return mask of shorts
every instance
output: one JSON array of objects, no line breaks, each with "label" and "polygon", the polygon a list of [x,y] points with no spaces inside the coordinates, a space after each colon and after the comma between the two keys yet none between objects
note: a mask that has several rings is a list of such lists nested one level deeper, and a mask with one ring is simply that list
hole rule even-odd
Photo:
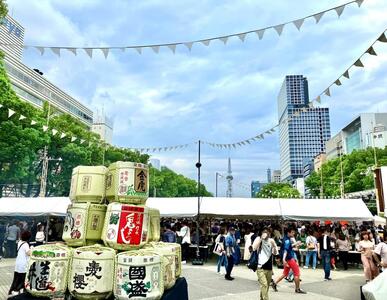
[{"label": "shorts", "polygon": [[287,266],[284,266],[284,269],[283,274],[286,276],[288,276],[290,269],[292,270],[295,277],[299,277],[300,275],[300,270],[298,265],[295,259],[293,258],[287,261]]}]

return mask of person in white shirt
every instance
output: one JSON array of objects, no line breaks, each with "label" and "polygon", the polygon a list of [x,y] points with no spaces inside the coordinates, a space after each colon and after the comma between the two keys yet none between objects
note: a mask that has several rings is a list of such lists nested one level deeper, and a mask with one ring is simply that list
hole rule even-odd
[{"label": "person in white shirt", "polygon": [[38,224],[38,230],[35,237],[36,245],[37,246],[42,245],[44,243],[45,239],[44,226],[42,224]]},{"label": "person in white shirt", "polygon": [[[377,254],[378,256],[373,255],[379,266],[381,266],[384,272],[387,272],[387,232],[384,232],[384,238],[383,236],[384,242],[380,242],[376,247],[374,251],[373,250],[374,254]],[[380,259],[379,259],[378,255],[379,257],[380,255]]]},{"label": "person in white shirt", "polygon": [[314,232],[313,235],[311,231],[306,239],[306,244],[307,250],[306,259],[304,267],[306,269],[310,268],[309,267],[310,258],[312,257],[313,258],[312,267],[314,269],[316,269],[317,261],[317,240],[316,238],[317,232]]},{"label": "person in white shirt", "polygon": [[10,295],[16,295],[20,293],[24,288],[24,283],[26,276],[27,269],[28,263],[28,258],[31,253],[31,249],[27,241],[31,238],[31,233],[28,231],[24,231],[21,235],[21,240],[19,240],[17,247],[17,255],[13,280],[10,289],[8,293]]},{"label": "person in white shirt", "polygon": [[183,238],[182,239],[181,243],[182,251],[182,263],[186,263],[187,259],[188,259],[189,247],[191,243],[191,237],[190,228],[188,227],[188,223],[185,221],[183,221],[182,224],[183,225],[179,232],[177,233],[179,237]]},{"label": "person in white shirt", "polygon": [[250,231],[250,227],[244,237],[245,245],[244,252],[244,256],[243,258],[246,262],[247,261],[249,260],[251,255],[250,251],[250,247],[252,244],[251,237],[252,237],[254,233]]}]

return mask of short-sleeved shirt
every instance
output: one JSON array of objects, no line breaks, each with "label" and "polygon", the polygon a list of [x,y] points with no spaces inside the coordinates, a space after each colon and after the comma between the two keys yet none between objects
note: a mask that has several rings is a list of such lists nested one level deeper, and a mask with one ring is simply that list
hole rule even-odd
[{"label": "short-sleeved shirt", "polygon": [[8,226],[7,235],[7,240],[13,241],[17,241],[16,240],[20,234],[20,228],[18,226],[14,225],[13,225],[9,227]]},{"label": "short-sleeved shirt", "polygon": [[20,241],[18,243],[18,250],[15,267],[15,272],[21,273],[25,273],[27,272],[28,258],[28,252],[30,249],[28,242]]},{"label": "short-sleeved shirt", "polygon": [[[375,253],[381,256],[381,260],[383,263],[387,263],[387,243],[385,242],[380,242],[376,247],[374,251]],[[387,270],[387,268],[383,268],[383,270]]]}]

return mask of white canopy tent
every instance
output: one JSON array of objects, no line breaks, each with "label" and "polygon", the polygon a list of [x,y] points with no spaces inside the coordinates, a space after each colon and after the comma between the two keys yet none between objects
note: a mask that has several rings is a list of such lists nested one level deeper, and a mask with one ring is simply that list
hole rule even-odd
[{"label": "white canopy tent", "polygon": [[[203,197],[201,203],[201,215],[205,216],[241,218],[264,218],[296,220],[325,220],[368,221],[372,221],[373,217],[369,210],[361,199],[269,199],[247,198]],[[48,198],[0,198],[0,216],[39,216],[44,215],[65,216],[67,207],[72,202],[66,197],[52,197]],[[197,210],[198,206],[196,197],[190,197],[186,198],[149,198],[146,205],[160,210],[161,216],[166,217],[193,217],[197,215]]]}]

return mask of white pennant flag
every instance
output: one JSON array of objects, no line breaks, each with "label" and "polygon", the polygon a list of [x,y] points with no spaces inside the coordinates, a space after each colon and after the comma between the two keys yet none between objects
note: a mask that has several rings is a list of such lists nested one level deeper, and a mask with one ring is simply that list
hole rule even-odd
[{"label": "white pennant flag", "polygon": [[141,55],[142,53],[142,47],[136,47],[134,48],[138,53],[139,54]]},{"label": "white pennant flag", "polygon": [[296,27],[299,31],[300,29],[301,28],[303,24],[305,19],[300,19],[293,21],[293,23]]},{"label": "white pennant flag", "polygon": [[37,46],[35,47],[41,54],[42,55],[43,55],[45,51],[45,48],[43,47]]},{"label": "white pennant flag", "polygon": [[155,53],[159,53],[159,48],[161,47],[157,46],[153,46],[151,47],[152,49]]},{"label": "white pennant flag", "polygon": [[285,25],[286,24],[282,24],[274,26],[274,28],[278,34],[280,36],[282,33],[283,29]]},{"label": "white pennant flag", "polygon": [[51,51],[59,57],[60,57],[60,48],[56,47],[51,47],[51,49],[50,47]]},{"label": "white pennant flag", "polygon": [[26,117],[22,115],[20,115],[19,120],[27,119],[26,118]]},{"label": "white pennant flag", "polygon": [[345,5],[341,6],[340,6],[336,8],[335,7],[336,14],[337,12],[338,17],[340,17],[344,10],[345,6]]},{"label": "white pennant flag", "polygon": [[62,139],[67,136],[66,135],[65,133],[61,133],[60,138]]},{"label": "white pennant flag", "polygon": [[209,38],[208,40],[202,40],[200,41],[203,45],[208,46],[209,46],[210,42]]},{"label": "white pennant flag", "polygon": [[330,97],[331,95],[330,90],[328,87],[324,92],[324,94]]},{"label": "white pennant flag", "polygon": [[77,53],[77,48],[64,48],[74,54],[76,57]]},{"label": "white pennant flag", "polygon": [[83,49],[90,58],[92,58],[93,52],[93,48],[83,48]]},{"label": "white pennant flag", "polygon": [[176,49],[176,45],[178,44],[171,44],[166,46],[175,54]]},{"label": "white pennant flag", "polygon": [[52,129],[52,134],[55,136],[58,132],[56,129]]},{"label": "white pennant flag", "polygon": [[99,49],[101,50],[105,58],[106,59],[107,59],[109,52],[110,49],[108,48],[103,48]]},{"label": "white pennant flag", "polygon": [[326,12],[323,12],[313,15],[314,19],[315,17],[316,23],[316,24],[319,23],[319,22],[324,14]]},{"label": "white pennant flag", "polygon": [[71,137],[71,142],[73,142],[78,139],[75,137]]},{"label": "white pennant flag", "polygon": [[16,114],[14,113],[16,112],[11,109],[8,109],[8,117],[9,119],[12,115]]},{"label": "white pennant flag", "polygon": [[3,107],[2,103],[1,105],[0,103],[0,108]]},{"label": "white pennant flag", "polygon": [[319,96],[315,99],[317,101],[315,102],[321,103],[321,96]]},{"label": "white pennant flag", "polygon": [[80,140],[80,144],[82,144],[86,141],[83,139],[82,139]]},{"label": "white pennant flag", "polygon": [[361,6],[364,1],[365,0],[356,0],[356,1],[358,5],[358,7],[362,7]]},{"label": "white pennant flag", "polygon": [[260,29],[262,30],[258,30],[254,32],[258,35],[260,41],[263,37],[265,32],[265,29]]},{"label": "white pennant flag", "polygon": [[48,126],[44,125],[43,126],[43,130],[45,133],[48,129]]},{"label": "white pennant flag", "polygon": [[188,42],[186,43],[183,44],[189,49],[187,50],[191,51],[193,44],[193,42]]},{"label": "white pennant flag", "polygon": [[37,122],[33,120],[31,121],[31,125],[33,125],[37,124]]},{"label": "white pennant flag", "polygon": [[238,37],[243,43],[245,41],[246,33],[241,33],[243,34],[239,34]]},{"label": "white pennant flag", "polygon": [[218,39],[221,40],[226,46],[227,40],[228,42],[228,37],[222,37]]}]

